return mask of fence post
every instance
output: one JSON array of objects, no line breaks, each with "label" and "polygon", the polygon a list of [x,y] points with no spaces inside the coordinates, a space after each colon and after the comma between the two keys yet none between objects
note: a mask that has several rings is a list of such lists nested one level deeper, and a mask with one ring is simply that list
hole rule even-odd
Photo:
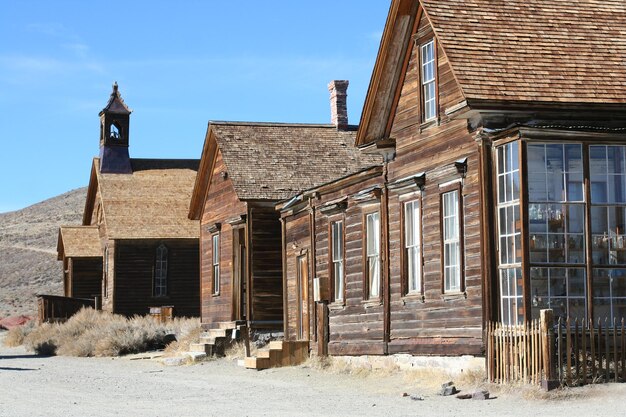
[{"label": "fence post", "polygon": [[544,378],[541,383],[543,389],[547,391],[557,388],[559,383],[556,379],[555,357],[554,346],[554,319],[553,310],[549,309],[540,310],[541,347],[542,351],[544,374]]}]

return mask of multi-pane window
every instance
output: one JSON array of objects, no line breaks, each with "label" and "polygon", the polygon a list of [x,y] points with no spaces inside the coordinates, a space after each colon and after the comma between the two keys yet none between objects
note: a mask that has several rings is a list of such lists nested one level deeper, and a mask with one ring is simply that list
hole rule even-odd
[{"label": "multi-pane window", "polygon": [[344,263],[343,250],[344,246],[343,225],[343,221],[339,221],[331,223],[332,254],[332,275],[334,291],[334,301],[340,301],[344,299]]},{"label": "multi-pane window", "polygon": [[443,255],[444,262],[443,266],[444,278],[444,292],[456,292],[461,291],[461,263],[460,234],[459,191],[455,190],[442,194],[443,228]]},{"label": "multi-pane window", "polygon": [[212,276],[213,294],[219,294],[220,290],[220,248],[220,241],[219,234],[214,234],[212,237]]},{"label": "multi-pane window", "polygon": [[423,112],[425,122],[436,117],[436,96],[435,73],[435,57],[434,40],[431,40],[421,46],[421,74]]},{"label": "multi-pane window", "polygon": [[626,163],[626,146],[612,145],[591,145],[589,149],[589,163],[591,187],[591,209],[592,255],[593,265],[600,268],[594,268],[592,277],[594,313],[596,317],[621,319],[626,316]]},{"label": "multi-pane window", "polygon": [[164,244],[160,244],[156,250],[155,264],[154,281],[154,296],[158,297],[167,295],[167,280],[168,258],[168,249]]},{"label": "multi-pane window", "polygon": [[374,212],[366,215],[366,246],[368,298],[380,297],[381,277],[380,252],[380,217],[378,212]]},{"label": "multi-pane window", "polygon": [[502,320],[506,324],[515,324],[523,321],[522,306],[523,293],[522,288],[523,279],[521,269],[522,254],[521,239],[520,195],[519,150],[517,141],[497,147],[497,162],[498,202],[497,206],[499,245],[499,282],[501,303],[500,307]]},{"label": "multi-pane window", "polygon": [[582,145],[573,143],[534,143],[528,145],[527,152],[528,189],[529,195],[528,213],[529,221],[530,280],[532,301],[534,314],[541,308],[553,308],[557,315],[582,318],[586,317],[586,273],[583,267],[585,260],[585,201],[583,189],[583,166]]},{"label": "multi-pane window", "polygon": [[103,288],[104,297],[108,297],[108,282],[109,270],[108,272],[109,266],[109,249],[108,245],[104,247],[104,252],[103,256],[104,260],[103,265],[103,284],[104,290]]},{"label": "multi-pane window", "polygon": [[407,280],[407,289],[408,293],[413,293],[421,291],[421,250],[420,233],[421,227],[420,204],[419,200],[416,200],[405,203],[404,208],[404,239],[405,269]]}]

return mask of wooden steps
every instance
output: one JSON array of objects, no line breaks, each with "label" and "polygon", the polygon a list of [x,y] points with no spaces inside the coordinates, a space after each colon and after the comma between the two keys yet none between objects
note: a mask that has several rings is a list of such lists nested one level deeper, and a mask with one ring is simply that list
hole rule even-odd
[{"label": "wooden steps", "polygon": [[243,366],[248,369],[254,369],[258,370],[284,366],[292,366],[297,365],[305,361],[309,356],[309,345],[308,341],[271,341],[267,347],[259,351],[255,357],[246,357]]},{"label": "wooden steps", "polygon": [[226,322],[214,323],[212,328],[209,328],[201,334],[199,343],[191,343],[189,349],[190,353],[203,353],[207,356],[223,356],[225,349],[232,341],[232,336],[234,331],[239,331],[241,324],[237,322],[232,321],[230,322]]}]

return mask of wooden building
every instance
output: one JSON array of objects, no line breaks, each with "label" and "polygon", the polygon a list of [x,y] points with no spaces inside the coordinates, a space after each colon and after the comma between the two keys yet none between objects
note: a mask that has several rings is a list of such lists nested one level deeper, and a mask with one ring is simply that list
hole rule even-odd
[{"label": "wooden building", "polygon": [[[355,129],[347,125],[347,119],[337,118],[337,103],[345,103],[346,83],[341,84],[340,95],[335,89],[335,83],[331,84],[335,113],[333,124],[321,125],[263,123],[209,122],[199,170],[190,206],[190,218],[200,221],[201,239],[200,245],[201,259],[202,323],[207,328],[216,328],[226,322],[246,322],[251,329],[283,329],[283,289],[280,215],[275,209],[276,203],[301,191],[332,180],[337,171],[351,173],[356,167],[371,164],[373,158],[350,151],[355,139]],[[320,161],[315,171],[303,169],[311,160]]]},{"label": "wooden building", "polygon": [[[486,0],[392,0],[355,143],[365,153],[381,153],[386,161],[381,169],[358,173],[306,191],[277,205],[285,222],[284,267],[287,288],[285,333],[288,340],[320,340],[329,354],[381,354],[404,353],[432,355],[482,354],[483,328],[487,319],[516,324],[537,316],[540,308],[553,308],[557,315],[584,318],[623,318],[626,295],[626,229],[626,82],[626,47],[617,34],[626,30],[626,19],[621,2],[513,0],[496,5]],[[328,303],[328,322],[324,324],[324,307],[314,304],[313,291],[319,286],[319,299]],[[301,246],[315,257],[309,264],[298,250]]]},{"label": "wooden building", "polygon": [[[141,159],[129,158],[129,133],[130,111],[122,99],[116,83],[107,105],[100,113],[100,155],[93,162],[81,228],[73,228],[72,232],[97,238],[102,267],[100,276],[102,304],[104,310],[126,315],[148,314],[151,307],[173,306],[175,316],[199,316],[199,222],[187,219],[188,205],[198,168],[199,160]],[[69,229],[62,229],[62,243],[67,257],[66,236]]]},{"label": "wooden building", "polygon": [[99,235],[97,227],[89,226],[62,226],[59,230],[57,249],[58,260],[63,261],[63,280],[64,296],[72,298],[93,298],[101,296],[102,286],[102,253]]}]

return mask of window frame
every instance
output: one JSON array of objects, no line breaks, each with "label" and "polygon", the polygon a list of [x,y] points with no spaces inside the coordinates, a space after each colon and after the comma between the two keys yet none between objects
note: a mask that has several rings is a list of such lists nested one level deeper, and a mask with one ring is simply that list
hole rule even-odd
[{"label": "window frame", "polygon": [[[346,227],[345,222],[345,217],[340,217],[342,218],[329,219],[329,258],[328,258],[331,293],[330,294],[331,302],[341,304],[345,304],[346,294],[346,269],[345,260],[346,256],[345,231]],[[335,253],[334,246],[335,242],[334,239],[333,226],[339,223],[341,224],[340,229],[342,235],[340,252],[342,257],[340,261],[341,262],[342,280],[343,281],[341,294],[341,298],[337,298],[336,289],[335,263],[334,254]]]},{"label": "window frame", "polygon": [[[421,122],[423,125],[437,121],[439,116],[439,102],[438,98],[439,92],[438,86],[437,55],[437,43],[433,35],[429,34],[418,42],[419,79],[420,112]],[[434,83],[434,90],[432,99],[434,102],[434,113],[429,117],[427,117],[426,110],[427,99],[426,101],[425,87],[431,83]],[[424,81],[424,66],[431,63],[433,64],[432,70],[433,72],[432,79],[426,83]],[[433,53],[433,60],[425,63],[423,53],[425,48],[432,43]]]},{"label": "window frame", "polygon": [[[401,251],[400,255],[401,265],[401,270],[402,296],[424,295],[424,277],[423,238],[423,225],[422,218],[423,214],[422,203],[423,203],[421,195],[417,195],[400,201],[401,211],[400,215],[401,225]],[[419,262],[418,289],[410,290],[409,263],[408,249],[406,245],[407,239],[406,219],[407,205],[418,203],[418,212],[419,224],[417,240],[418,244],[412,247],[418,247]]]},{"label": "window frame", "polygon": [[[441,290],[442,294],[460,294],[465,293],[465,261],[464,242],[465,238],[464,227],[464,219],[463,202],[462,185],[460,181],[445,187],[441,187],[439,191],[440,206],[440,221],[441,269]],[[454,192],[458,192],[457,207],[458,244],[459,285],[459,289],[446,289],[445,268],[446,270],[445,259],[445,244],[444,229],[445,225],[444,210],[444,195]]]},{"label": "window frame", "polygon": [[[211,283],[212,295],[216,296],[220,295],[221,279],[221,270],[220,266],[221,254],[221,237],[219,232],[211,234],[211,237]],[[216,239],[217,241],[217,251],[216,248]]]},{"label": "window frame", "polygon": [[[381,212],[379,206],[374,209],[366,210],[363,211],[363,220],[362,229],[363,243],[362,247],[363,255],[363,301],[378,301],[382,300],[382,291],[383,287],[382,278],[382,269],[383,269],[381,257],[382,247]],[[378,215],[378,264],[379,262],[378,274],[379,282],[378,295],[371,295],[369,266],[368,241],[369,237],[367,221],[368,217],[374,215]]]},{"label": "window frame", "polygon": [[155,250],[155,255],[153,279],[153,296],[158,298],[167,297],[168,293],[168,283],[169,261],[169,249],[164,243],[160,243]]},{"label": "window frame", "polygon": [[103,255],[103,287],[103,292],[104,298],[108,298],[108,288],[109,270],[108,272],[109,266],[109,246],[107,243],[104,248]]}]

